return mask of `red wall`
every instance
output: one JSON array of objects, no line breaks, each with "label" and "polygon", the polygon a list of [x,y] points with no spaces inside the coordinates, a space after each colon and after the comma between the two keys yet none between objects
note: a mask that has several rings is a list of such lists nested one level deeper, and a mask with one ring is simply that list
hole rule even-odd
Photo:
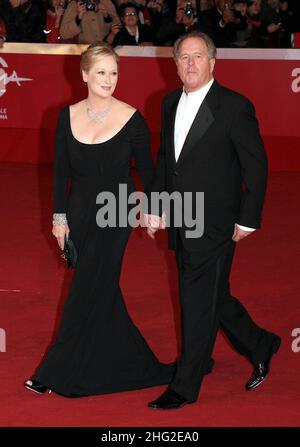
[{"label": "red wall", "polygon": [[[85,87],[79,74],[79,56],[71,55],[27,54],[0,54],[0,92],[2,84],[2,94],[0,98],[0,161],[7,161],[41,163],[51,163],[53,159],[53,148],[54,132],[58,111],[63,105],[76,102],[85,96]],[[255,105],[272,170],[300,170],[300,122],[299,118],[300,102],[300,63],[298,51],[294,50],[297,57],[293,60],[230,59],[230,55],[217,60],[215,75],[217,80],[227,86],[247,96]],[[163,96],[180,85],[172,59],[167,57],[121,57],[121,68],[119,81],[115,96],[139,109],[144,115],[150,127],[153,140],[153,153],[157,152],[160,126],[160,106]]]}]

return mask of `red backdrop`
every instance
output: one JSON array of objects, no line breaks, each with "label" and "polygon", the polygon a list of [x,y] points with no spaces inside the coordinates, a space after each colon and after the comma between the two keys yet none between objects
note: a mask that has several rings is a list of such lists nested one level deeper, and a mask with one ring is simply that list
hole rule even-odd
[{"label": "red backdrop", "polygon": [[[25,54],[0,53],[0,160],[41,163],[51,163],[53,159],[53,140],[58,111],[64,105],[78,101],[85,96],[85,87],[79,73],[79,55]],[[271,170],[300,170],[300,136],[299,113],[300,85],[300,50],[290,50],[283,54],[281,59],[275,58],[277,53],[272,50],[263,53],[243,50],[242,57],[248,54],[249,59],[238,59],[238,53],[231,50],[221,50],[216,66],[216,78],[225,85],[245,95],[254,103],[269,157]],[[144,115],[150,127],[153,139],[153,152],[157,151],[160,126],[160,105],[163,96],[180,85],[174,63],[170,57],[146,57],[122,56],[120,77],[115,96],[138,108]],[[262,56],[270,58],[262,61]]]}]

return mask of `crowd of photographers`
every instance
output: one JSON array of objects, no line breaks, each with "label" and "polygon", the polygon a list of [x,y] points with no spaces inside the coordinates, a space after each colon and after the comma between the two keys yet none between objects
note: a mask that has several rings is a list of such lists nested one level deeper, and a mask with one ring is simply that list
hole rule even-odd
[{"label": "crowd of photographers", "polygon": [[90,43],[96,40],[104,40],[114,46],[125,45],[142,45],[171,46],[179,36],[195,29],[207,33],[214,41],[217,47],[260,48],[294,48],[294,35],[300,31],[300,0],[294,0],[130,0],[0,0],[0,47],[7,42],[70,43]]}]

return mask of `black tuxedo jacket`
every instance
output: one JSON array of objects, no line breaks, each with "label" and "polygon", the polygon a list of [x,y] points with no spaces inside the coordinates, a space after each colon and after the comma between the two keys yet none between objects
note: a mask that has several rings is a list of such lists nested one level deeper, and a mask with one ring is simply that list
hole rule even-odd
[{"label": "black tuxedo jacket", "polygon": [[[182,91],[179,89],[165,97],[162,106],[161,144],[154,176],[147,193],[167,191],[170,195],[173,191],[186,192],[204,192],[204,234],[198,238],[187,238],[185,225],[179,229],[185,248],[190,251],[200,250],[205,254],[215,251],[231,239],[235,223],[254,228],[259,228],[261,223],[261,214],[265,195],[267,179],[267,159],[253,106],[247,98],[222,86],[215,80],[197,113],[176,163],[174,152],[174,129],[176,110]],[[177,231],[171,224],[169,231],[169,248],[176,249]]]}]

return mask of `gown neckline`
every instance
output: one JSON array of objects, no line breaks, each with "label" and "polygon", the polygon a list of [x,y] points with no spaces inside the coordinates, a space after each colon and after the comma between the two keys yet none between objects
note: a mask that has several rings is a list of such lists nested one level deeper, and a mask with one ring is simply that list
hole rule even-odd
[{"label": "gown neckline", "polygon": [[74,136],[71,125],[70,106],[68,106],[68,115],[69,127],[70,133],[74,141],[85,146],[98,146],[104,144],[105,144],[111,141],[116,137],[124,130],[135,115],[137,114],[138,110],[136,109],[135,111],[122,127],[111,137],[108,139],[102,142],[96,143],[85,143],[79,140]]}]

